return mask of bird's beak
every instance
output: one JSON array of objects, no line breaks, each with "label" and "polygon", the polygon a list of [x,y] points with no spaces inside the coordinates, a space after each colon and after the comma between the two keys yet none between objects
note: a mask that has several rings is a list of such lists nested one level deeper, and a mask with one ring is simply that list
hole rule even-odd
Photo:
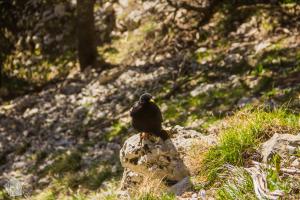
[{"label": "bird's beak", "polygon": [[155,103],[154,99],[150,99],[150,102]]}]

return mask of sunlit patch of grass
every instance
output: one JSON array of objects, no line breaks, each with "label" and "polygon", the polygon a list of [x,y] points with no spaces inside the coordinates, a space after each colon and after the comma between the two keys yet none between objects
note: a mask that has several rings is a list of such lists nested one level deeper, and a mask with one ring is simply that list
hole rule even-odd
[{"label": "sunlit patch of grass", "polygon": [[236,105],[236,103],[241,97],[247,93],[247,90],[243,86],[229,87],[225,85],[220,88],[217,87],[210,90],[202,93],[196,96],[177,96],[176,98],[168,100],[167,102],[163,101],[167,108],[163,113],[164,119],[172,125],[178,125],[187,126],[191,125],[194,121],[199,120],[203,120],[202,126],[198,129],[206,128],[215,121],[223,118],[226,111],[233,109]]},{"label": "sunlit patch of grass", "polygon": [[135,200],[176,200],[176,196],[173,194],[164,193],[164,194],[158,196],[152,193],[148,193],[144,194],[140,197]]},{"label": "sunlit patch of grass", "polygon": [[206,129],[215,124],[219,122],[222,118],[217,116],[209,116],[211,117],[207,117],[205,121],[202,125],[203,128]]},{"label": "sunlit patch of grass", "polygon": [[11,200],[11,199],[5,190],[0,188],[0,199],[3,200]]},{"label": "sunlit patch of grass", "polygon": [[63,77],[67,75],[70,70],[76,67],[75,55],[73,51],[66,52],[62,55],[54,57],[50,59],[46,56],[40,58],[41,50],[36,48],[34,52],[26,51],[19,52],[17,50],[9,56],[7,58],[3,65],[3,72],[11,77],[24,80],[30,83],[40,85],[45,83],[56,78]]},{"label": "sunlit patch of grass", "polygon": [[131,55],[135,53],[140,51],[144,46],[144,42],[147,38],[147,36],[153,32],[157,27],[157,23],[153,17],[148,18],[150,19],[145,19],[144,23],[141,24],[137,29],[126,32],[126,35],[121,36],[123,37],[113,39],[112,44],[97,48],[100,55],[103,55],[104,59],[113,64],[119,64],[130,58]]},{"label": "sunlit patch of grass", "polygon": [[54,192],[51,188],[47,188],[45,189],[38,194],[34,196],[31,197],[32,200],[55,200],[57,199],[57,195],[56,192]]},{"label": "sunlit patch of grass", "polygon": [[213,60],[215,57],[215,55],[213,51],[212,50],[208,50],[208,49],[206,50],[199,50],[194,53],[194,58],[198,63],[202,63],[201,64],[206,62],[209,61]]},{"label": "sunlit patch of grass", "polygon": [[184,122],[179,120],[179,119],[184,117],[186,114],[183,107],[180,102],[172,102],[172,104],[168,105],[168,106],[167,110],[163,113],[165,119],[172,123],[173,122],[177,121],[178,125],[179,124]]},{"label": "sunlit patch of grass", "polygon": [[176,196],[175,195],[171,193],[166,193],[167,189],[162,182],[162,180],[158,179],[154,176],[147,176],[149,177],[144,177],[144,181],[138,186],[137,190],[133,190],[131,191],[132,199],[137,200],[175,200],[176,198]]},{"label": "sunlit patch of grass", "polygon": [[[245,161],[249,158],[245,156],[256,150],[259,144],[272,136],[276,131],[276,129],[282,129],[287,133],[294,134],[300,131],[299,114],[288,113],[285,109],[278,109],[271,112],[268,112],[261,109],[252,109],[248,107],[238,112],[233,116],[226,119],[225,122],[226,126],[220,132],[220,140],[219,144],[209,149],[209,150],[206,154],[202,164],[202,173],[207,176],[208,181],[213,181],[218,177],[218,173],[222,171],[222,167],[227,163],[239,166],[243,165]],[[274,129],[270,129],[270,127],[278,127]]]},{"label": "sunlit patch of grass", "polygon": [[111,126],[110,130],[106,133],[105,138],[107,141],[111,141],[122,134],[123,132],[124,134],[127,130],[128,125],[120,122],[118,121],[116,122]]}]

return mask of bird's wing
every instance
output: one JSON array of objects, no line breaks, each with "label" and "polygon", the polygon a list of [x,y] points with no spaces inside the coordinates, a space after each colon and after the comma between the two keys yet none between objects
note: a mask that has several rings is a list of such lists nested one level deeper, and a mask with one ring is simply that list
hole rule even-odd
[{"label": "bird's wing", "polygon": [[153,117],[157,119],[160,123],[164,121],[163,120],[162,114],[158,106],[157,106],[154,102],[151,107],[152,107],[153,111]]},{"label": "bird's wing", "polygon": [[132,107],[130,111],[130,115],[131,117],[135,116],[138,111],[139,111],[139,107],[140,107],[138,102],[136,102]]}]

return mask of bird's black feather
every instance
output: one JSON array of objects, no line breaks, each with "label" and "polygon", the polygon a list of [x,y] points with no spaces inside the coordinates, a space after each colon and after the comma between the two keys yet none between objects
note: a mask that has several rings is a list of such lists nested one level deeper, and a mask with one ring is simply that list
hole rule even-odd
[{"label": "bird's black feather", "polygon": [[132,125],[137,131],[152,134],[161,138],[164,140],[168,139],[169,137],[166,131],[162,129],[162,125],[163,120],[161,112],[158,106],[148,97],[146,97],[142,95],[139,101],[135,103],[131,110],[130,115],[132,119]]}]

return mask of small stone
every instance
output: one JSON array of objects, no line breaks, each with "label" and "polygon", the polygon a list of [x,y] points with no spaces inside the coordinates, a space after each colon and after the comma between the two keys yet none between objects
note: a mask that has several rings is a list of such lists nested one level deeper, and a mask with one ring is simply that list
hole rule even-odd
[{"label": "small stone", "polygon": [[299,159],[295,159],[297,160],[294,160],[291,164],[292,167],[299,168],[300,166],[300,160]]},{"label": "small stone", "polygon": [[206,191],[202,189],[202,190],[199,191],[198,195],[201,199],[205,200],[206,198]]},{"label": "small stone", "polygon": [[270,159],[270,157],[276,153],[277,154],[282,158],[288,158],[291,154],[295,153],[296,149],[297,148],[293,146],[299,146],[300,144],[300,135],[283,134],[279,134],[275,133],[269,140],[262,144],[261,149],[261,154],[263,158],[263,161],[266,162]]},{"label": "small stone", "polygon": [[296,150],[296,147],[288,145],[287,148],[289,152],[290,155],[294,154]]},{"label": "small stone", "polygon": [[210,90],[211,90],[217,86],[214,84],[201,84],[189,93],[192,95],[190,96],[195,97],[201,94],[208,92]]},{"label": "small stone", "polygon": [[119,4],[123,7],[128,7],[128,0],[119,0]]}]

